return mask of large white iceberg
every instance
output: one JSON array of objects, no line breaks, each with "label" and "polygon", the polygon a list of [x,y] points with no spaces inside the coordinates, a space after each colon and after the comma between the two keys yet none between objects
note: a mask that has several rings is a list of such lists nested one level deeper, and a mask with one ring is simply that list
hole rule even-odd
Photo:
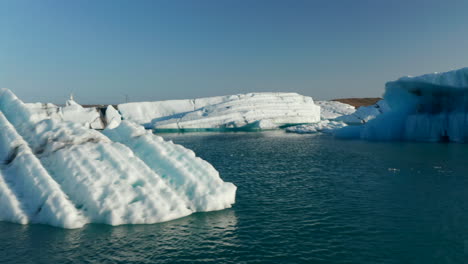
[{"label": "large white iceberg", "polygon": [[245,94],[186,100],[175,100],[156,102],[130,103],[118,105],[119,110],[124,120],[129,120],[155,129],[176,130],[234,129],[266,129],[277,128],[286,125],[318,122],[320,118],[320,107],[314,104],[313,98],[293,93],[251,93]]},{"label": "large white iceberg", "polygon": [[218,173],[210,164],[195,156],[193,152],[181,146],[168,142],[132,123],[124,122],[113,129],[107,129],[102,133],[76,123],[64,121],[48,117],[21,102],[11,91],[4,89],[0,91],[0,154],[3,161],[0,172],[0,220],[21,223],[42,223],[65,228],[78,228],[88,223],[103,223],[112,225],[154,223],[180,218],[194,212],[218,210],[230,207],[235,201],[236,188],[233,184],[222,181]]},{"label": "large white iceberg", "polygon": [[359,138],[375,140],[397,140],[466,142],[468,138],[468,68],[441,73],[436,73],[413,77],[404,77],[386,84],[386,90],[383,98],[391,110],[384,113],[360,127],[348,127],[341,129],[336,135],[340,137]]}]

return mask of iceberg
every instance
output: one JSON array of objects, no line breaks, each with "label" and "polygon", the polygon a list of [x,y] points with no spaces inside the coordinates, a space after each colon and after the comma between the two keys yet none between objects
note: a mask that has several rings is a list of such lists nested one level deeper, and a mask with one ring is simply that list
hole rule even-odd
[{"label": "iceberg", "polygon": [[293,93],[251,93],[245,94],[195,99],[119,104],[118,108],[124,120],[128,120],[143,125],[148,128],[153,128],[159,130],[183,130],[187,131],[200,130],[243,130],[272,129],[294,124],[311,123],[320,121],[320,107],[314,104],[313,98]]},{"label": "iceberg", "polygon": [[324,120],[332,120],[345,115],[349,115],[353,114],[356,110],[354,106],[336,101],[316,101],[316,104],[320,106],[321,108],[321,119]]},{"label": "iceberg", "polygon": [[0,168],[0,220],[23,224],[32,223],[39,223],[66,228],[78,228],[89,223],[102,223],[111,225],[156,223],[183,217],[196,212],[219,210],[231,207],[235,200],[236,186],[221,179],[218,172],[207,162],[197,157],[191,150],[164,140],[141,127],[125,121],[113,128],[108,128],[102,132],[85,127],[81,124],[52,118],[43,111],[36,112],[37,108],[28,106],[18,99],[10,90],[2,89],[0,93],[0,154],[3,162]]},{"label": "iceberg", "polygon": [[310,124],[306,124],[295,126],[285,128],[286,132],[289,132],[301,134],[308,134],[319,133],[319,132],[327,134],[333,134],[335,130],[342,128],[347,126],[347,124],[343,122],[339,121],[327,120],[320,120],[322,121],[316,123]]},{"label": "iceberg", "polygon": [[316,105],[320,106],[321,120],[315,123],[303,124],[294,126],[290,126],[285,129],[286,132],[302,134],[309,134],[318,133],[333,134],[335,130],[345,127],[347,124],[341,121],[335,121],[340,117],[353,114],[356,110],[354,106],[347,104],[335,101],[316,101]]},{"label": "iceberg", "polygon": [[468,67],[447,72],[427,74],[414,77],[408,76],[387,83],[385,92],[384,99],[390,110],[381,114],[361,127],[347,127],[338,131],[337,136],[344,138],[359,138],[373,140],[403,140],[436,142],[440,141],[461,142],[468,142]]},{"label": "iceberg", "polygon": [[340,116],[335,119],[337,121],[341,121],[347,124],[352,125],[358,125],[366,123],[371,120],[383,113],[390,111],[390,109],[385,100],[379,100],[376,104],[368,106],[363,106],[359,107],[356,111],[350,114]]}]

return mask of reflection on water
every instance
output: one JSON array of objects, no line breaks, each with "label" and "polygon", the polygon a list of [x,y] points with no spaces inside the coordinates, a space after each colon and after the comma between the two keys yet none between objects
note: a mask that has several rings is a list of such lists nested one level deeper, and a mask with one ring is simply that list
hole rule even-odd
[{"label": "reflection on water", "polygon": [[[106,225],[88,225],[81,229],[67,230],[41,225],[21,225],[6,223],[0,223],[0,233],[2,237],[0,256],[1,263],[13,262],[18,263],[63,263],[67,261],[75,263],[102,263],[106,261],[113,263],[152,263],[160,261],[169,262],[175,259],[184,260],[210,259],[205,254],[216,256],[226,251],[234,251],[236,246],[239,242],[236,237],[236,232],[237,221],[234,210],[228,209],[223,211],[204,213],[198,213],[178,220],[152,225],[129,225],[113,227]],[[204,253],[195,255],[185,249],[196,248]]]}]

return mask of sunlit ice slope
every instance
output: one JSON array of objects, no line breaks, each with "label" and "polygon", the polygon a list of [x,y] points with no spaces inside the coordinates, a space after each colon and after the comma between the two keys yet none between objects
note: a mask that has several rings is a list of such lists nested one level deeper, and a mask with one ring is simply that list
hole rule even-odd
[{"label": "sunlit ice slope", "polygon": [[24,224],[31,223],[40,223],[67,228],[78,228],[88,223],[103,223],[112,225],[156,223],[186,216],[194,212],[217,210],[231,207],[235,200],[236,187],[232,184],[222,181],[218,173],[210,164],[195,156],[193,152],[181,146],[165,141],[160,137],[145,131],[142,127],[125,122],[113,129],[106,129],[103,133],[87,128],[80,124],[48,118],[36,113],[22,102],[9,90],[3,88],[0,92],[0,157],[2,161],[0,173],[0,220]]}]

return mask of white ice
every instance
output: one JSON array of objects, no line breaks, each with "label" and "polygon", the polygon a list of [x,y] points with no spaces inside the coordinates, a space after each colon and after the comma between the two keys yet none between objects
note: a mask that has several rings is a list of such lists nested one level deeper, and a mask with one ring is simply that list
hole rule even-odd
[{"label": "white ice", "polygon": [[132,103],[122,104],[118,106],[124,120],[129,120],[156,129],[179,130],[230,129],[271,129],[290,124],[311,123],[320,121],[320,107],[314,104],[313,98],[293,93],[252,93],[245,94],[185,100],[176,100],[156,102]]},{"label": "white ice", "polygon": [[118,126],[121,122],[121,116],[117,110],[111,105],[108,105],[105,112],[105,118],[106,120],[107,128],[114,128]]},{"label": "white ice", "polygon": [[193,152],[147,132],[141,127],[125,122],[113,129],[108,129],[102,133],[79,124],[55,119],[24,104],[11,91],[4,89],[0,91],[0,154],[3,162],[0,172],[0,220],[22,223],[42,223],[65,228],[77,228],[89,223],[103,223],[112,225],[154,223],[175,219],[200,211],[218,210],[230,207],[235,201],[236,188],[233,184],[222,181],[217,171],[207,162],[195,156]]},{"label": "white ice", "polygon": [[341,121],[336,121],[334,120],[344,115],[349,115],[353,114],[357,110],[353,106],[343,103],[335,101],[316,101],[316,104],[320,106],[321,120],[317,122],[292,126],[285,128],[286,132],[297,133],[302,134],[321,133],[332,134],[337,129],[347,126],[347,124]]},{"label": "white ice", "polygon": [[70,121],[81,125],[88,128],[98,129],[102,129],[105,127],[101,119],[98,109],[94,107],[88,108],[83,107],[71,98],[70,98],[63,107],[48,103],[47,104],[39,103],[31,103],[25,104],[27,108],[31,109],[36,115],[39,115],[43,118],[49,118],[58,120],[63,121]]},{"label": "white ice", "polygon": [[339,129],[344,127],[348,125],[347,124],[343,122],[339,121],[325,120],[320,120],[322,121],[312,124],[306,124],[294,126],[286,128],[286,131],[289,132],[303,134],[311,134],[320,132],[322,133],[329,134],[333,134],[336,129]]},{"label": "white ice", "polygon": [[62,120],[75,122],[94,129],[103,129],[104,125],[101,120],[100,114],[96,108],[85,108],[80,105],[71,98],[66,103],[65,107],[61,107],[62,116]]},{"label": "white ice", "polygon": [[461,69],[442,73],[436,73],[413,77],[404,77],[386,84],[384,99],[390,110],[370,121],[361,127],[345,127],[336,134],[340,137],[352,138],[356,137],[373,140],[396,140],[468,142],[468,68]]},{"label": "white ice", "polygon": [[324,120],[332,120],[338,117],[345,115],[349,115],[355,112],[356,110],[354,106],[336,101],[315,101],[315,103],[321,107],[321,119]]},{"label": "white ice", "polygon": [[375,118],[381,114],[389,111],[389,107],[388,106],[384,100],[379,100],[376,104],[369,106],[363,106],[359,107],[356,111],[350,114],[345,115],[337,117],[335,120],[337,121],[341,121],[347,124],[354,125],[363,124]]}]

